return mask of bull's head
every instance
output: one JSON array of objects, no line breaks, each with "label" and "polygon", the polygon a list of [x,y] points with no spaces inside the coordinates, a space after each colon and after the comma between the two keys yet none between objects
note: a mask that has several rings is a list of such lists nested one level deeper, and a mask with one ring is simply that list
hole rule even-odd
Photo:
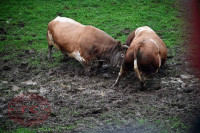
[{"label": "bull's head", "polygon": [[121,43],[122,42],[118,41],[117,45],[113,52],[111,59],[111,65],[114,67],[120,67],[121,66],[124,59],[125,55],[126,52],[129,47],[129,46],[121,44]]}]

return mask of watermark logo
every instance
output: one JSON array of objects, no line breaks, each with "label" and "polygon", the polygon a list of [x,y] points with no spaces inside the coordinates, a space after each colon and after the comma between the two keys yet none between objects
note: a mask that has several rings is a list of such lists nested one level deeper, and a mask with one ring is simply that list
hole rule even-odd
[{"label": "watermark logo", "polygon": [[18,123],[26,126],[30,126],[39,124],[46,120],[49,116],[51,111],[51,108],[49,103],[46,99],[41,96],[34,94],[24,94],[26,95],[18,96],[11,100],[8,106],[8,113],[11,119]]}]

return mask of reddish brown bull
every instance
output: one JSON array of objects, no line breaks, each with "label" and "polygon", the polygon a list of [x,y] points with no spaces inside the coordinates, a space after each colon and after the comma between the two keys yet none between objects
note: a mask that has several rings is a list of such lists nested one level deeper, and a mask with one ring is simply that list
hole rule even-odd
[{"label": "reddish brown bull", "polygon": [[49,52],[49,58],[51,61],[52,55],[52,47],[54,46],[58,49],[63,53],[68,55],[74,58],[84,65],[84,66],[95,60],[105,60],[109,61],[112,66],[120,66],[123,60],[124,54],[125,54],[125,50],[118,40],[117,42],[114,38],[113,38],[103,31],[92,26],[89,26],[83,25],[69,18],[61,17],[57,17],[48,24],[47,38],[48,42]]},{"label": "reddish brown bull", "polygon": [[129,46],[128,50],[127,51],[123,62],[117,79],[114,85],[113,86],[117,85],[122,76],[130,70],[134,69],[136,73],[136,74],[143,86],[146,77],[151,74],[156,73],[157,73],[160,67],[165,63],[167,56],[167,50],[166,46],[159,36],[149,27],[148,26],[144,26],[138,28],[129,35],[127,40],[125,44]]}]

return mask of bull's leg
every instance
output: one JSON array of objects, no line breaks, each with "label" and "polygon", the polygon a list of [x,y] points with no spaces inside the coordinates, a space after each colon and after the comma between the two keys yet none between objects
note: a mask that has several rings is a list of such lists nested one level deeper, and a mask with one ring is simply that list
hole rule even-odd
[{"label": "bull's leg", "polygon": [[146,89],[145,86],[146,81],[145,83],[145,78],[141,76],[141,74],[138,69],[136,70],[135,70],[137,74],[138,79],[139,77],[141,90],[145,90]]},{"label": "bull's leg", "polygon": [[51,62],[52,60],[52,48],[53,46],[52,45],[48,45],[49,53],[48,58]]},{"label": "bull's leg", "polygon": [[103,61],[97,61],[94,66],[94,70],[95,74],[97,74],[101,73],[101,69],[103,65]]},{"label": "bull's leg", "polygon": [[119,75],[118,76],[114,84],[115,85],[112,85],[111,89],[112,88],[117,85],[118,85],[119,81],[120,81],[124,74],[123,67],[121,65]]},{"label": "bull's leg", "polygon": [[141,82],[140,85],[140,89],[141,91],[146,90],[145,83],[146,82]]},{"label": "bull's leg", "polygon": [[48,58],[51,62],[52,60],[52,50],[53,44],[53,40],[52,36],[48,30],[47,32],[47,39],[49,52],[48,54]]}]

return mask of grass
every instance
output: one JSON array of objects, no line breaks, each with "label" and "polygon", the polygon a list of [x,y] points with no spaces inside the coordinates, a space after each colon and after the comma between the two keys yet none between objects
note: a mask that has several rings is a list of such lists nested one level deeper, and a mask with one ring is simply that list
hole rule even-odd
[{"label": "grass", "polygon": [[[20,127],[16,128],[18,129],[12,130],[12,133],[37,133],[37,130],[33,129],[26,128]],[[7,131],[0,129],[0,133],[9,133],[11,132]]]},{"label": "grass", "polygon": [[[12,133],[35,133],[40,132],[44,133],[55,132],[60,132],[64,131],[69,130],[69,131],[75,129],[76,127],[72,125],[70,125],[65,127],[63,126],[58,126],[54,128],[48,127],[41,127],[37,129],[26,128],[24,127],[18,127],[17,129],[13,130],[12,129]],[[11,133],[4,130],[0,129],[0,133]]]},{"label": "grass", "polygon": [[[161,129],[161,132],[164,133],[168,133],[169,131],[169,130],[174,132],[177,133],[183,132],[187,132],[187,130],[191,127],[189,126],[184,124],[182,120],[180,120],[182,119],[176,116],[173,117],[170,117],[165,119],[164,121],[163,119],[161,120],[159,119],[153,122]],[[162,123],[164,122],[165,124]]]},{"label": "grass", "polygon": [[158,119],[153,121],[149,121],[148,119],[144,118],[138,118],[137,120],[138,126],[144,126],[148,129],[157,130],[159,130],[160,133],[168,133],[173,131],[175,133],[180,133],[187,132],[190,127],[190,126],[184,124],[181,118],[180,118],[176,116],[172,117],[162,119]]},{"label": "grass", "polygon": [[[31,1],[23,0],[11,0],[7,1],[3,0],[0,3],[1,8],[0,11],[0,26],[2,34],[0,38],[4,40],[0,42],[0,52],[7,53],[5,58],[11,59],[17,62],[19,60],[21,60],[16,57],[20,54],[24,54],[27,55],[28,54],[23,52],[26,50],[31,50],[35,51],[35,56],[39,52],[43,53],[42,57],[43,56],[47,56],[47,49],[46,32],[48,23],[57,16],[69,17],[83,24],[88,25],[92,25],[98,28],[103,30],[121,42],[125,42],[127,35],[131,31],[141,26],[148,25],[158,33],[161,37],[168,47],[183,43],[182,35],[180,27],[184,27],[184,23],[182,23],[183,18],[178,17],[178,8],[177,2],[172,1],[158,0],[75,0],[71,1],[57,0],[41,0],[29,0]],[[29,59],[32,64],[36,65],[40,63],[39,57],[33,60],[30,55]],[[58,51],[55,56],[57,57],[61,55]],[[126,28],[129,32],[125,32]]]}]

